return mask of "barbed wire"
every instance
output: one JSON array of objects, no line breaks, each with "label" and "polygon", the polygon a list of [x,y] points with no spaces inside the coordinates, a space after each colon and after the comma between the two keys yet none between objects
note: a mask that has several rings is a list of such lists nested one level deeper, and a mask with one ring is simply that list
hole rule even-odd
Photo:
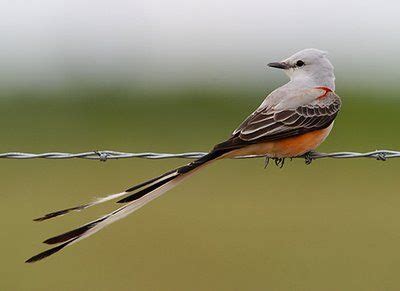
[{"label": "barbed wire", "polygon": [[[132,158],[157,159],[184,158],[185,159],[197,159],[208,153],[204,152],[189,152],[172,154],[174,153],[156,153],[152,152],[136,153],[123,152],[106,150],[100,151],[93,151],[78,153],[55,152],[41,153],[28,153],[16,152],[0,153],[0,159],[84,159],[105,161],[110,160]],[[365,153],[353,152],[342,152],[326,153],[312,152],[306,157],[313,160],[325,158],[345,159],[360,158],[371,158],[382,161],[392,158],[400,158],[400,152],[392,150],[377,150]],[[250,155],[252,156],[242,156],[237,158],[241,159],[248,158],[259,158],[264,156]],[[297,157],[301,159],[305,157]]]}]

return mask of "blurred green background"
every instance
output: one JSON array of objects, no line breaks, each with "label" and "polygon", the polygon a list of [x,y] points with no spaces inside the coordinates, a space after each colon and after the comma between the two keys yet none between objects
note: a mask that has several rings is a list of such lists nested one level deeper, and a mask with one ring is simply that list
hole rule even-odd
[{"label": "blurred green background", "polygon": [[[262,101],[267,94],[288,80],[283,72],[266,68],[267,63],[281,60],[302,49],[313,47],[327,51],[335,69],[337,92],[343,99],[343,106],[332,133],[319,150],[324,152],[387,149],[400,150],[400,56],[400,1],[356,0],[292,0],[276,1],[254,0],[210,0],[194,1],[172,0],[41,0],[37,1],[0,1],[0,152],[78,152],[104,149],[133,152],[168,152],[205,151],[225,139]],[[23,263],[26,259],[46,248],[40,241],[87,222],[117,207],[113,202],[49,221],[37,224],[31,220],[48,212],[79,204],[125,189],[188,161],[179,159],[157,160],[126,159],[102,162],[85,160],[0,160],[0,210],[1,238],[0,290],[135,290],[144,291],[241,290],[304,291],[337,290],[400,290],[400,178],[400,160],[393,159],[383,162],[367,159],[345,160],[323,159],[306,166],[302,160],[287,161],[283,170],[271,164],[265,171],[263,159],[229,160],[217,163],[132,215],[60,253],[33,265]]]},{"label": "blurred green background", "polygon": [[[46,260],[35,264],[24,264],[24,260],[45,248],[40,242],[46,238],[86,222],[116,207],[113,203],[101,206],[43,223],[34,223],[32,218],[51,211],[89,201],[94,197],[116,192],[182,164],[184,160],[153,160],[128,159],[103,162],[83,160],[1,160],[0,174],[2,178],[0,211],[2,215],[0,236],[2,243],[1,290],[396,290],[400,288],[400,279],[397,272],[400,267],[400,212],[399,177],[400,163],[396,160],[381,162],[367,159],[349,160],[318,160],[307,166],[300,160],[288,161],[283,170],[271,165],[264,171],[262,159],[221,161],[122,221]],[[162,152],[205,151],[226,137],[262,100],[263,92],[251,89],[233,90],[227,89],[209,90],[191,87],[168,91],[148,90],[136,91],[128,88],[98,85],[72,86],[67,89],[6,92],[0,99],[1,152],[12,151],[42,152],[49,151],[64,151],[75,152],[104,149],[137,152],[149,151]],[[338,87],[344,103],[333,132],[319,151],[367,151],[377,149],[399,149],[399,103],[395,98],[379,99],[373,91],[356,91]],[[395,97],[395,93],[385,90],[384,95]]]}]

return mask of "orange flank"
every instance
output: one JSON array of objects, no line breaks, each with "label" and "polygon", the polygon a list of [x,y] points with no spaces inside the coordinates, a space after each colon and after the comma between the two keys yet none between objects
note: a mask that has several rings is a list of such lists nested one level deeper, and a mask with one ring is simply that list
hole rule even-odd
[{"label": "orange flank", "polygon": [[278,158],[293,157],[300,156],[308,152],[317,148],[326,138],[329,134],[333,126],[333,122],[330,126],[324,129],[314,131],[297,136],[274,141],[267,142],[250,145],[246,147],[239,149],[233,151],[228,153],[223,157],[230,157],[249,155],[266,155],[272,158]]}]

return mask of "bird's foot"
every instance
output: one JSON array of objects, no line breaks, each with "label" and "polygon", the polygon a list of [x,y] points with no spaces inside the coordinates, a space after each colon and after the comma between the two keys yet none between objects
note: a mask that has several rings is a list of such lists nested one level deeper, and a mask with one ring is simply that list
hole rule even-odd
[{"label": "bird's foot", "polygon": [[[270,160],[271,159],[272,159],[277,167],[282,168],[283,168],[283,167],[285,163],[285,159],[287,158],[275,158],[265,157],[264,165],[264,169],[266,169],[269,164]],[[291,162],[293,158],[290,158]]]},{"label": "bird's foot", "polygon": [[280,167],[278,168],[283,168],[283,167],[285,163],[285,158],[273,158],[274,161],[276,166]]},{"label": "bird's foot", "polygon": [[305,164],[308,165],[310,165],[314,159],[313,158],[312,153],[313,155],[313,151],[308,151],[310,152],[305,153],[303,156],[305,160]]}]

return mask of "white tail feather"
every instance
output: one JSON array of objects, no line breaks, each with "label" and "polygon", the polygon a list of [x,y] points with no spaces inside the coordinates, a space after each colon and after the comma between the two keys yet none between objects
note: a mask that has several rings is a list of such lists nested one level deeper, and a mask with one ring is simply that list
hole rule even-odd
[{"label": "white tail feather", "polygon": [[73,244],[79,241],[92,235],[102,229],[108,225],[121,219],[134,212],[153,200],[157,198],[179,184],[182,180],[189,176],[183,176],[179,177],[172,181],[167,183],[159,188],[136,200],[129,203],[102,217],[102,218],[107,217],[107,218],[96,225],[78,238],[70,244]]},{"label": "white tail feather", "polygon": [[[121,219],[134,212],[153,200],[170,190],[179,184],[184,180],[190,177],[196,172],[211,162],[210,161],[187,173],[176,177],[175,179],[148,193],[144,196],[125,205],[102,217],[95,220],[95,221],[100,219],[105,218],[105,219],[98,223],[76,239],[75,239],[70,243],[73,244],[79,241],[92,235],[102,229],[108,225]],[[93,221],[88,223],[89,224],[95,222]]]},{"label": "white tail feather", "polygon": [[108,196],[96,198],[96,199],[88,204],[91,206],[86,207],[86,208],[99,204],[112,200],[116,199],[125,195],[129,193],[127,192],[124,191],[124,192],[112,194],[108,195]]}]

